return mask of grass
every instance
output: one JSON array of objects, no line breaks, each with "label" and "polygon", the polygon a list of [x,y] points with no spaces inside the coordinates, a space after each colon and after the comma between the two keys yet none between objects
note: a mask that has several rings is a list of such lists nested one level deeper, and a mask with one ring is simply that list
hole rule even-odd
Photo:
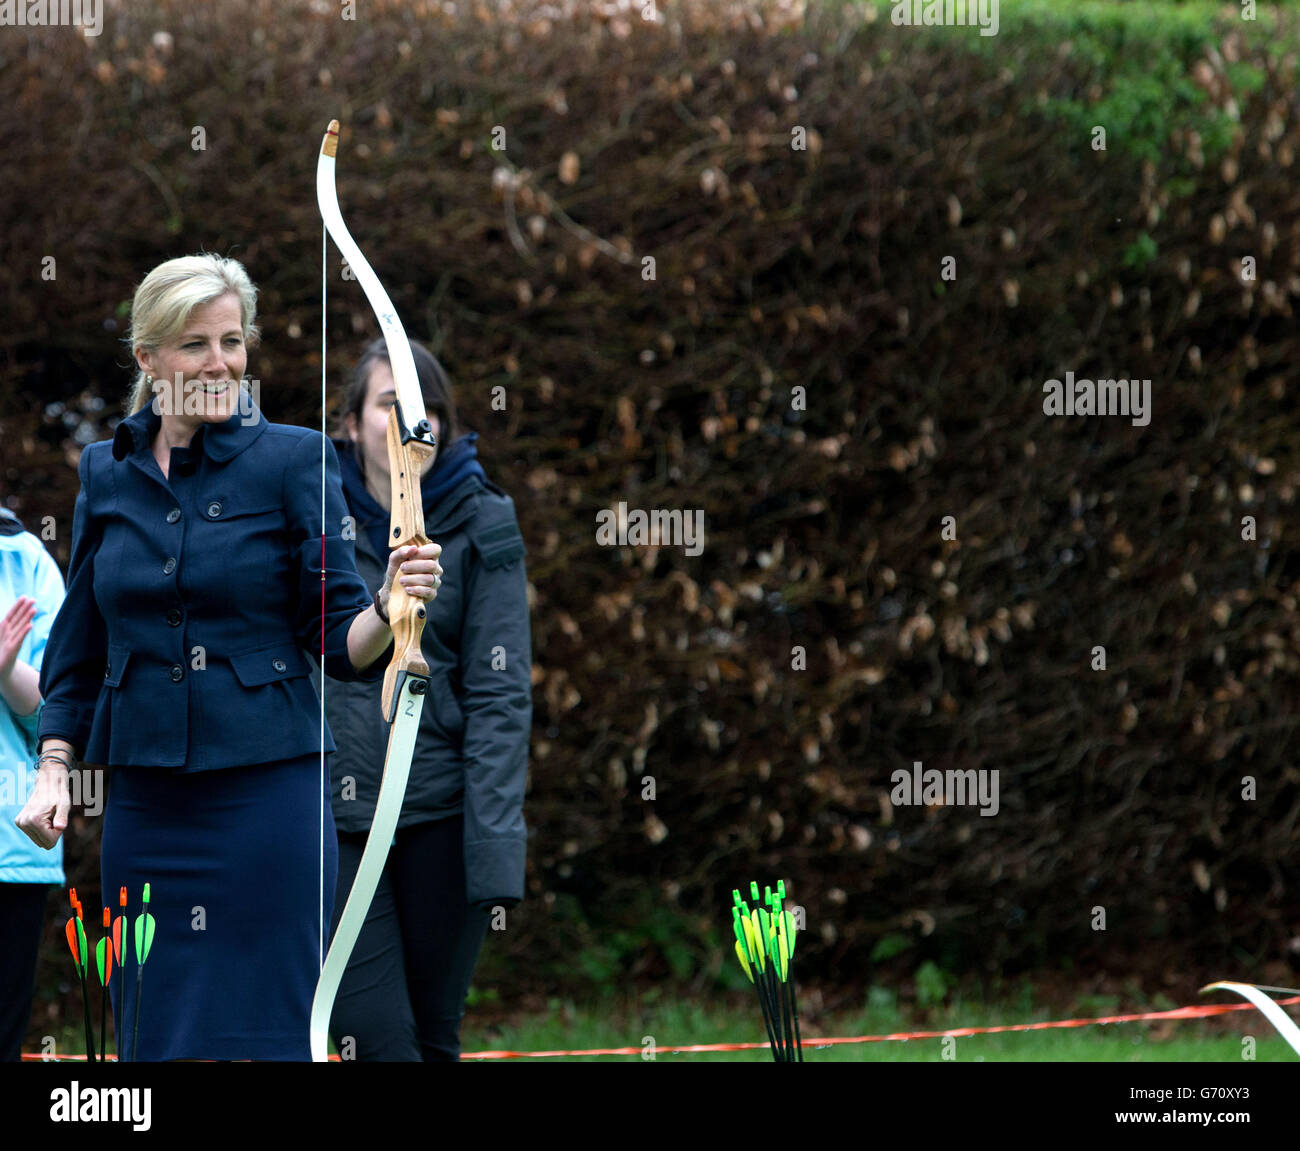
[{"label": "grass", "polygon": [[[645,1008],[628,999],[611,1006],[580,1007],[568,1001],[552,1001],[550,1012],[497,1024],[480,1023],[468,1012],[462,1031],[462,1050],[567,1050],[613,1047],[637,1047],[637,1055],[564,1057],[565,1062],[620,1061],[643,1058],[639,1052],[653,1040],[655,1060],[716,1062],[771,1061],[770,1050],[673,1054],[672,1047],[725,1042],[758,1042],[765,1038],[757,1003],[737,998],[731,1008],[677,1002]],[[1255,1010],[1205,1020],[1097,1025],[1082,1028],[960,1037],[950,1043],[952,1062],[1242,1062],[1243,1036],[1254,1036],[1256,1062],[1290,1062],[1297,1056]],[[1118,1010],[1112,1002],[1093,1001],[1073,1015],[1024,1008],[1023,1003],[992,1006],[959,1003],[927,1013],[923,1020],[909,1020],[899,1009],[880,1001],[857,1012],[800,1021],[804,1038],[885,1034],[902,1031],[934,1031],[967,1026],[985,1026],[1135,1012],[1131,1007]],[[944,1062],[944,1042],[938,1038],[845,1045],[805,1050],[806,1062]]]},{"label": "grass", "polygon": [[[639,1060],[652,1040],[655,1060],[711,1062],[770,1062],[770,1050],[674,1053],[673,1046],[766,1040],[756,1001],[747,996],[719,995],[717,1003],[665,1002],[650,1004],[630,998],[582,1007],[568,1000],[552,1000],[548,1013],[516,1016],[502,1022],[486,1022],[482,1012],[468,1011],[462,1030],[462,1050],[566,1050],[621,1047],[637,1048],[636,1055],[527,1058],[515,1062],[587,1062]],[[1297,1056],[1254,1009],[1203,1020],[1095,1025],[1080,1028],[958,1037],[951,1042],[951,1062],[1173,1062],[1177,1063],[1242,1062],[1243,1036],[1254,1036],[1256,1062],[1294,1062]],[[1026,994],[997,1006],[959,1001],[913,1017],[893,1003],[893,994],[877,987],[860,1011],[800,1019],[804,1038],[870,1035],[1010,1024],[1133,1013],[1139,1010],[1104,995],[1077,1000],[1071,1012],[1031,1006]],[[933,1039],[877,1042],[805,1049],[806,1062],[945,1062],[943,1040]],[[84,1039],[78,1027],[64,1026],[57,1049],[62,1054],[83,1053]],[[1148,1010],[1168,1010],[1173,1004],[1162,1001]]]}]

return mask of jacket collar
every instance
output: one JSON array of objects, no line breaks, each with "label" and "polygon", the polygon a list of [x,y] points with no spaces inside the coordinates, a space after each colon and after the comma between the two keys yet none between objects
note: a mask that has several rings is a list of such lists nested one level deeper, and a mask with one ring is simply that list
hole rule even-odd
[{"label": "jacket collar", "polygon": [[432,516],[426,516],[425,534],[431,538],[436,534],[444,534],[453,530],[472,515],[476,506],[476,501],[471,498],[484,488],[483,480],[477,475],[469,475],[446,494],[440,501]]},{"label": "jacket collar", "polygon": [[[265,431],[267,421],[246,390],[241,396],[239,409],[224,423],[201,425],[196,435],[209,459],[218,463],[226,462],[247,448]],[[161,416],[153,402],[121,421],[115,430],[112,450],[115,461],[147,453],[161,425]]]}]

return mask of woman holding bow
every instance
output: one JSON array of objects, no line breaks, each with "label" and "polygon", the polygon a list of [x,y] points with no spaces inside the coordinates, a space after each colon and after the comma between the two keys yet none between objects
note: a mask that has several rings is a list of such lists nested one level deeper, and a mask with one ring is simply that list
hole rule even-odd
[{"label": "woman holding bow", "polygon": [[317,432],[264,419],[243,377],[256,335],[256,290],[237,261],[203,255],[167,261],[150,272],[135,293],[130,340],[139,370],[124,419],[109,442],[91,444],[81,455],[67,598],[52,629],[43,663],[38,786],[17,822],[35,842],[51,848],[67,826],[68,772],[76,759],[110,767],[100,869],[104,893],[128,887],[132,911],[145,881],[151,883],[157,934],[145,971],[138,1051],[130,1048],[135,980],[125,979],[125,1001],[113,1003],[120,1052],[132,1059],[307,1059],[308,1017],[332,909],[338,851],[319,761],[336,746],[322,720],[307,653],[320,657],[328,674],[343,680],[379,680],[393,636],[383,616],[395,580],[417,599],[432,601],[441,579],[438,544],[394,551],[373,594],[357,574],[335,451]]}]

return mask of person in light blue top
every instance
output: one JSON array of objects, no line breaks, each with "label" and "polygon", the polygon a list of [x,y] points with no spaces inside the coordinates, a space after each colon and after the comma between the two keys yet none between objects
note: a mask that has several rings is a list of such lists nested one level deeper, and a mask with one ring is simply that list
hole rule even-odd
[{"label": "person in light blue top", "polygon": [[39,848],[14,822],[35,782],[34,760],[40,708],[39,671],[51,625],[64,598],[65,585],[57,565],[41,543],[10,510],[0,507],[0,941],[0,1061],[18,1061],[30,1016],[37,959],[49,886],[65,884],[61,843],[52,852]]}]

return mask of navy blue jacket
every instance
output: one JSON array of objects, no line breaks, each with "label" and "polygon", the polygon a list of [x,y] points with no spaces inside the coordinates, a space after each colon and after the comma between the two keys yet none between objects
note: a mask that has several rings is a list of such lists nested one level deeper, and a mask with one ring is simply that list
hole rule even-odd
[{"label": "navy blue jacket", "polygon": [[[320,752],[320,707],[307,654],[324,651],[326,673],[338,679],[373,681],[383,676],[387,655],[359,673],[347,656],[346,637],[354,617],[372,601],[357,572],[334,446],[314,430],[268,422],[255,406],[223,423],[200,426],[189,448],[173,449],[166,479],[150,449],[162,420],[150,405],[121,422],[112,440],[89,445],[81,455],[66,599],[53,625],[42,663],[40,685],[44,701],[38,738],[66,738],[83,761],[103,765],[162,766],[192,771],[249,765]],[[322,586],[322,446],[325,451],[325,580]],[[324,750],[336,750],[327,726]]]}]

